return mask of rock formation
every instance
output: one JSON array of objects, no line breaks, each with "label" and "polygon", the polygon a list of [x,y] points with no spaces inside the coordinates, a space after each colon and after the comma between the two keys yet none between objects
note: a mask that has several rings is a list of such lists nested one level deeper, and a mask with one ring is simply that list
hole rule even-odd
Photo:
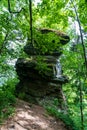
[{"label": "rock formation", "polygon": [[[31,57],[27,58],[19,58],[16,63],[16,71],[20,82],[17,84],[16,89],[17,96],[21,97],[26,100],[31,101],[32,101],[35,103],[36,103],[40,100],[47,99],[45,98],[50,97],[57,98],[59,102],[60,107],[62,107],[62,103],[66,101],[65,100],[62,89],[62,84],[63,84],[69,81],[68,80],[66,76],[63,76],[62,71],[61,64],[60,66],[59,56],[63,53],[59,50],[61,49],[56,49],[50,52],[50,50],[49,49],[43,53],[41,51],[41,45],[40,48],[36,46],[35,47],[33,46],[34,45],[28,44],[24,47],[24,51]],[[47,40],[48,35],[49,37],[50,35],[50,31],[52,36],[52,33],[54,37],[54,33],[58,38],[58,42],[57,44],[61,43],[61,47],[68,42],[70,41],[69,36],[63,33],[58,33],[60,32],[55,30],[49,29],[40,29],[38,33],[40,33],[40,36],[46,35],[45,36]],[[53,36],[51,39],[53,43],[54,45],[56,41],[55,40]],[[35,40],[37,44],[38,43],[38,39],[37,36]],[[45,40],[46,39],[42,39],[42,36],[41,39],[43,41],[43,45]],[[38,61],[38,57],[39,55],[41,59],[39,60]],[[50,43],[45,44],[47,45],[47,47]],[[40,44],[40,41],[39,42]]]}]

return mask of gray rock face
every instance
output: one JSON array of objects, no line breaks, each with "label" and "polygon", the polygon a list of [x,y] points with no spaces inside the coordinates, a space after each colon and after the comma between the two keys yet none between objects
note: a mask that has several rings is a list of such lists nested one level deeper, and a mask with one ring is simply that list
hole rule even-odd
[{"label": "gray rock face", "polygon": [[16,63],[16,69],[17,75],[18,75],[20,80],[26,79],[33,80],[39,80],[40,83],[40,79],[43,83],[43,81],[48,82],[52,82],[56,84],[61,83],[59,84],[65,83],[69,82],[68,81],[67,77],[62,75],[58,77],[56,77],[56,75],[54,73],[53,69],[55,66],[55,57],[54,60],[50,58],[50,60],[48,59],[44,61],[48,66],[47,67],[45,71],[39,72],[41,71],[37,69],[38,64],[37,61],[33,60],[23,59],[24,58],[19,58]]},{"label": "gray rock face", "polygon": [[47,52],[43,54],[44,53],[40,52],[40,50],[36,48],[34,48],[30,43],[29,45],[27,44],[24,48],[24,52],[29,55],[32,56],[36,56],[34,55],[40,56],[38,55],[45,56],[50,56],[48,55],[53,56],[60,56],[62,54],[62,50],[56,51],[58,50],[56,50],[51,53]]},{"label": "gray rock face", "polygon": [[[62,84],[67,83],[68,81],[67,77],[60,74],[60,76],[59,77],[57,73],[57,78],[54,72],[54,70],[57,71],[56,68],[56,64],[59,56],[60,56],[59,52],[54,51],[52,54],[52,55],[45,53],[43,56],[42,65],[39,64],[37,59],[34,57],[31,59],[27,58],[19,58],[16,63],[16,66],[15,64],[17,74],[20,81],[17,85],[16,88],[16,95],[23,98],[24,99],[31,100],[35,102],[37,101],[37,98],[42,99],[40,98],[44,99],[44,97],[55,97],[59,99],[60,105],[61,107],[61,102],[63,102],[65,101],[64,96],[62,90]],[[30,45],[26,45],[24,49],[27,54],[32,55],[39,55],[39,53],[37,49],[33,48],[34,47]],[[42,29],[44,30],[40,30],[42,34],[46,33],[51,32],[58,34],[56,35],[59,35],[57,31],[48,29],[50,30]],[[65,44],[64,42],[66,41],[68,42],[70,40],[68,36],[62,33],[61,36],[62,38],[68,39],[64,41],[64,39],[62,43]]]},{"label": "gray rock face", "polygon": [[[53,73],[52,66],[54,65],[49,65],[51,66],[47,65],[51,68],[47,71],[48,70],[45,70],[41,72],[41,69],[40,72],[37,68],[38,64],[38,62],[34,60],[29,60],[21,58],[19,58],[16,63],[16,71],[19,77],[19,79],[27,79],[31,80],[29,79],[34,80],[48,80],[52,79],[54,74]],[[48,69],[48,67],[46,68]]]},{"label": "gray rock face", "polygon": [[[70,37],[64,33],[57,30],[45,28],[44,28],[40,29],[40,30],[42,34],[46,34],[51,33],[49,32],[56,34],[59,38],[60,36],[60,43],[63,45],[67,44],[70,40]],[[55,43],[54,39],[53,40]]]},{"label": "gray rock face", "polygon": [[[16,89],[16,91],[17,95],[22,95],[24,100],[28,100],[33,102],[36,103],[37,101],[37,97],[40,101],[40,99],[44,100],[42,99],[47,99],[46,97],[50,98],[51,97],[58,98],[60,106],[61,106],[62,102],[65,102],[64,96],[62,90],[62,84],[66,83],[67,81],[68,83],[68,79],[67,78],[63,76],[56,78],[54,74],[53,68],[55,67],[56,59],[52,57],[48,58],[49,59],[45,59],[44,62],[47,63],[48,67],[46,71],[40,73],[37,69],[37,63],[38,65],[37,61],[33,60],[23,59],[24,58],[19,58],[16,63],[16,71],[18,76],[20,80],[21,81],[17,84]],[[20,97],[22,96],[18,96]],[[51,69],[48,69],[49,68]]]},{"label": "gray rock face", "polygon": [[[33,44],[35,45],[32,45],[28,40],[28,44],[26,45],[25,45],[24,49],[25,53],[26,53],[31,56],[35,55],[50,56],[48,55],[53,56],[60,56],[62,53],[62,49],[61,45],[62,46],[69,42],[70,40],[69,36],[65,34],[62,32],[52,29],[42,28],[44,29],[39,29],[37,33],[39,35],[36,35],[36,39],[33,39]],[[51,46],[49,46],[50,44],[51,42]]]}]

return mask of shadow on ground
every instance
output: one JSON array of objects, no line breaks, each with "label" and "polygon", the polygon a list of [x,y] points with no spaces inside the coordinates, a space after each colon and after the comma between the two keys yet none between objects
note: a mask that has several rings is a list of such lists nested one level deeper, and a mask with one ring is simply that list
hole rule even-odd
[{"label": "shadow on ground", "polygon": [[65,128],[65,124],[61,121],[62,120],[56,119],[53,117],[49,116],[45,110],[41,106],[35,105],[30,104],[24,101],[18,100],[16,106],[16,111],[13,117],[10,117],[1,127],[0,125],[0,130],[68,130]]}]

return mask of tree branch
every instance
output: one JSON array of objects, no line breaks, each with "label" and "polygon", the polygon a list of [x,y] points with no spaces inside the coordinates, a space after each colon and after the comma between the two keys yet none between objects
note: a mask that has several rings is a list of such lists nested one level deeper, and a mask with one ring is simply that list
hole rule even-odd
[{"label": "tree branch", "polygon": [[30,29],[31,39],[31,43],[33,46],[33,38],[32,25],[32,0],[29,0],[29,7],[30,19]]},{"label": "tree branch", "polygon": [[[85,48],[84,43],[82,32],[81,25],[78,15],[76,8],[75,4],[74,6],[73,0],[71,0],[71,2],[73,5],[75,12],[77,20],[79,27],[80,34],[82,47],[83,51],[83,57],[85,61],[86,74],[87,76],[87,65],[86,56],[86,52]],[[79,72],[79,64],[78,66],[78,70],[79,84],[79,89],[80,95],[79,93],[80,99],[80,106],[81,120],[81,130],[84,130],[84,120],[83,107],[83,96],[82,89],[82,85]]]},{"label": "tree branch", "polygon": [[84,44],[83,36],[82,32],[81,25],[78,15],[76,8],[73,2],[73,0],[71,0],[71,2],[73,5],[77,19],[77,20],[79,27],[80,34],[82,47],[83,49],[83,54],[85,62],[86,72],[86,76],[87,74],[87,65],[86,52]]},{"label": "tree branch", "polygon": [[23,9],[22,7],[19,11],[12,11],[11,8],[10,0],[8,0],[8,9],[10,13],[16,14],[20,13]]}]

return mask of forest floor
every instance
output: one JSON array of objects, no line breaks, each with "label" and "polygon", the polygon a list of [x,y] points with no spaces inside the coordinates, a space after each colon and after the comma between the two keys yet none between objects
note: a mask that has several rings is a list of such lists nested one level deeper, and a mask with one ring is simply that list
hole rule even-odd
[{"label": "forest floor", "polygon": [[16,109],[14,115],[10,117],[9,118],[1,127],[0,125],[0,130],[67,130],[64,123],[59,119],[56,119],[56,118],[49,115],[48,114],[44,108],[38,105],[31,104],[21,100],[18,100],[16,104]]}]

